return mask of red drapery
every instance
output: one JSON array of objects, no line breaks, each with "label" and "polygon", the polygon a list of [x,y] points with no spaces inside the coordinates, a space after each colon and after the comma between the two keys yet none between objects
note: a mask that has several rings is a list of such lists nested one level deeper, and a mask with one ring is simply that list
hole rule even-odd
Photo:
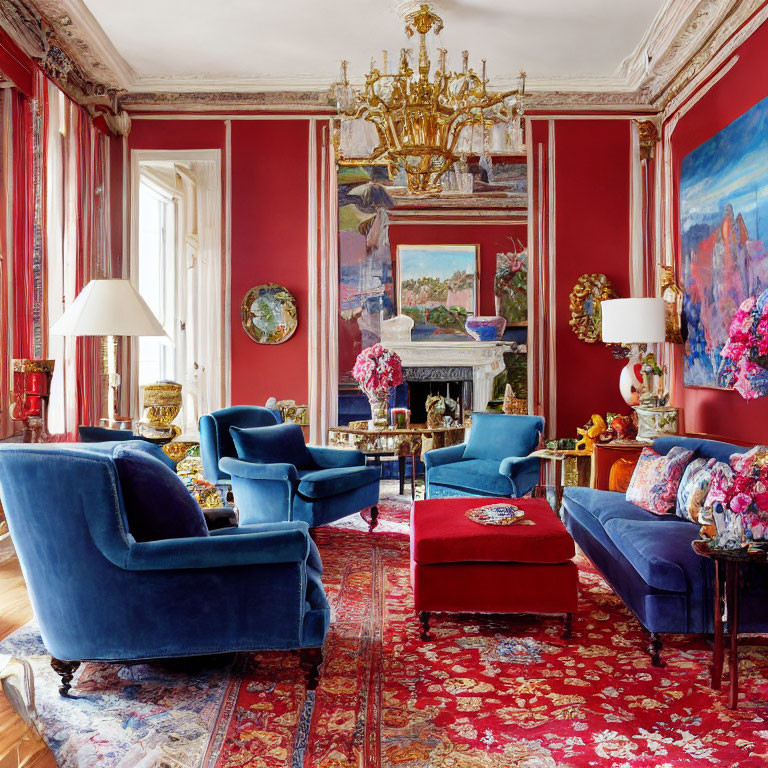
[{"label": "red drapery", "polygon": [[12,246],[14,283],[12,356],[16,358],[33,357],[34,333],[32,318],[33,294],[33,249],[34,237],[33,214],[34,210],[33,195],[33,138],[30,100],[15,89],[10,94],[11,103],[12,159]]}]

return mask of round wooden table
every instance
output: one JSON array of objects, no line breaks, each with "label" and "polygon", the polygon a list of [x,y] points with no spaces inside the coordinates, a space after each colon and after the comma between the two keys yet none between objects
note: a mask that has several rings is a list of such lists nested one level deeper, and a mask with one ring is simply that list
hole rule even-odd
[{"label": "round wooden table", "polygon": [[404,479],[406,459],[411,458],[411,498],[415,498],[416,467],[421,455],[429,450],[455,445],[464,442],[465,426],[429,427],[424,424],[414,424],[402,429],[390,428],[379,429],[369,428],[367,420],[360,422],[351,422],[349,426],[329,427],[329,445],[335,447],[354,448],[373,458],[378,465],[382,456],[396,456],[398,460],[398,470],[401,496],[404,491]]}]

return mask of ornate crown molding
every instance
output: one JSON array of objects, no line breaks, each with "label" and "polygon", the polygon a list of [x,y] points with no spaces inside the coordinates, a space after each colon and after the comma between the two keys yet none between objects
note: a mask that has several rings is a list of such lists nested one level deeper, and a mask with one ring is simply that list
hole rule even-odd
[{"label": "ornate crown molding", "polygon": [[[768,17],[768,9],[764,0],[726,0],[727,12],[719,15],[719,22],[709,27],[709,34],[694,51],[692,46],[676,57],[678,63],[681,59],[683,64],[661,66],[654,72],[654,76],[644,83],[641,91],[646,101],[658,111],[662,111],[704,73],[723,63]],[[715,5],[718,0],[710,0]],[[717,9],[709,8],[712,13]]]},{"label": "ornate crown molding", "polygon": [[48,77],[56,83],[78,103],[95,112],[98,106],[116,111],[120,88],[108,81],[92,77],[70,50],[55,27],[32,6],[18,0],[0,0],[0,25],[17,43],[28,56],[37,62]]},{"label": "ornate crown molding", "polygon": [[[314,75],[289,78],[270,76],[234,79],[195,77],[138,76],[116,49],[82,0],[0,0],[0,23],[28,55],[40,62],[47,74],[79,102],[94,111],[99,108],[117,112],[120,104],[133,111],[259,109],[325,112],[330,106],[328,83]],[[569,77],[528,80],[527,110],[564,112],[586,110],[659,112],[707,68],[714,56],[745,36],[740,29],[765,4],[765,0],[667,0],[634,52],[622,64],[614,76],[598,78]],[[517,79],[503,74],[493,80],[495,88]],[[411,0],[390,0],[395,10],[408,6]]]}]

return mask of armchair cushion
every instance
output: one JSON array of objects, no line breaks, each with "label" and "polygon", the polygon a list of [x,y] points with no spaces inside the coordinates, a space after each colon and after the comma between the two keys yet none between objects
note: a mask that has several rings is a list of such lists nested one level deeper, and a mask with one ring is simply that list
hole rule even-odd
[{"label": "armchair cushion", "polygon": [[301,427],[294,424],[282,424],[273,426],[244,429],[231,426],[230,431],[239,459],[266,464],[277,463],[293,464],[297,469],[315,469],[316,466],[306,445]]},{"label": "armchair cushion", "polygon": [[366,459],[364,454],[360,451],[353,449],[335,448],[309,445],[307,448],[314,463],[319,468],[328,469],[338,467],[356,467],[365,466]]},{"label": "armchair cushion", "polygon": [[509,497],[513,489],[509,478],[499,473],[499,463],[491,460],[473,459],[432,467],[429,471],[429,483],[433,484],[482,493],[502,497]]},{"label": "armchair cushion", "polygon": [[130,533],[139,542],[145,542],[166,539],[208,536],[208,530],[203,512],[177,475],[161,462],[145,453],[133,451],[126,445],[115,448],[113,456],[119,479]]},{"label": "armchair cushion", "polygon": [[372,467],[338,467],[336,468],[301,472],[298,493],[308,498],[324,498],[341,494],[380,481],[380,469]]},{"label": "armchair cushion", "polygon": [[541,417],[535,416],[512,415],[489,413],[474,413],[472,419],[472,427],[464,455],[464,459],[480,459],[500,461],[508,456],[526,456],[536,448],[539,438],[539,433],[544,429],[544,422]]}]

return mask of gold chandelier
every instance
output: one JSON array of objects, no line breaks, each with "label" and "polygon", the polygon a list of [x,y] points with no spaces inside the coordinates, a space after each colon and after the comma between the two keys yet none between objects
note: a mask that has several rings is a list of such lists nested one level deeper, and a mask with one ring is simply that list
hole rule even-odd
[{"label": "gold chandelier", "polygon": [[418,74],[411,68],[409,49],[401,49],[398,72],[387,72],[387,54],[383,51],[383,66],[380,70],[373,59],[362,92],[355,90],[348,81],[346,60],[341,64],[341,80],[332,86],[342,130],[354,121],[365,120],[374,126],[378,144],[363,157],[336,138],[339,160],[348,164],[388,163],[392,177],[400,168],[405,171],[409,191],[414,194],[433,195],[441,191],[440,177],[463,155],[475,153],[475,134],[479,133],[482,143],[481,154],[489,154],[488,143],[491,128],[498,124],[505,126],[512,143],[519,148],[522,142],[521,118],[524,112],[525,73],[521,71],[517,89],[499,93],[488,92],[485,59],[480,76],[468,66],[468,51],[462,53],[462,71],[449,73],[446,68],[447,51],[440,48],[437,70],[430,81],[431,63],[427,53],[426,35],[431,31],[437,36],[443,27],[443,20],[423,3],[419,9],[405,17],[405,31],[408,37],[419,34]]}]

